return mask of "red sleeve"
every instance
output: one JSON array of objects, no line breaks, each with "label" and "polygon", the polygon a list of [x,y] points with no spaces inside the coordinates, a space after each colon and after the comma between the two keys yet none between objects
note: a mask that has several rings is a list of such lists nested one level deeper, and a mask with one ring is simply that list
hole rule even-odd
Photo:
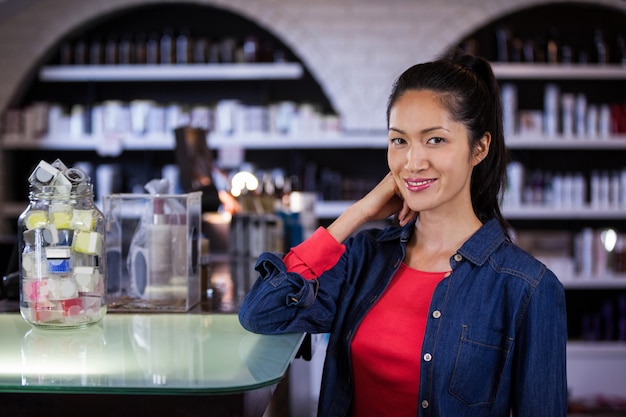
[{"label": "red sleeve", "polygon": [[310,237],[300,244],[291,249],[289,253],[283,258],[288,271],[297,273],[308,279],[315,279],[335,265],[345,250],[345,246],[335,240],[335,238],[329,234],[325,228],[319,227]]}]

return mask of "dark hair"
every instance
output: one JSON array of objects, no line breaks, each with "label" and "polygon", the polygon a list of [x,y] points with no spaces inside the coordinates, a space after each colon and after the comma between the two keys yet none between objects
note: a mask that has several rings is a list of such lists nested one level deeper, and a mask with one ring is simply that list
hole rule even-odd
[{"label": "dark hair", "polygon": [[387,124],[393,105],[402,95],[411,90],[429,90],[439,94],[443,104],[446,106],[454,120],[464,124],[468,132],[470,149],[474,148],[487,131],[492,135],[488,156],[474,168],[470,184],[471,200],[475,214],[483,223],[496,217],[509,238],[509,224],[501,214],[499,200],[506,184],[507,165],[509,161],[509,155],[505,144],[502,123],[502,109],[499,86],[488,61],[481,57],[465,54],[455,50],[431,62],[414,65],[401,74],[394,84],[388,101],[387,112]]}]

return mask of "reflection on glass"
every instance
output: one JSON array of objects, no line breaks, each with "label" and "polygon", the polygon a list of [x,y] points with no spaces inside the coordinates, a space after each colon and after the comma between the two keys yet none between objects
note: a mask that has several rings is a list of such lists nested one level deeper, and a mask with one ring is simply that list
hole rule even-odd
[{"label": "reflection on glass", "polygon": [[88,328],[55,331],[31,327],[17,314],[0,314],[0,392],[67,392],[141,394],[208,394],[241,392],[275,384],[283,377],[302,340],[303,334],[291,334],[271,336],[252,334],[241,327],[236,314],[109,314],[102,322]]},{"label": "reflection on glass", "polygon": [[79,330],[58,331],[33,328],[24,335],[21,348],[22,362],[22,385],[48,385],[97,386],[107,383],[105,341],[102,328],[98,325]]}]

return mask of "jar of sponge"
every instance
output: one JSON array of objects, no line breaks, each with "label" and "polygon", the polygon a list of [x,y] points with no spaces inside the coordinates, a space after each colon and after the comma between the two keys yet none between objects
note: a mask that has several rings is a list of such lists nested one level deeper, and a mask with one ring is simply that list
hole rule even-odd
[{"label": "jar of sponge", "polygon": [[81,170],[65,166],[62,161],[57,160],[52,163],[41,161],[29,177],[29,205],[18,219],[18,227],[20,286],[20,311],[24,319],[34,326],[46,328],[75,328],[88,326],[101,320],[106,313],[106,292],[104,252],[105,221],[102,212],[95,206],[93,188],[89,177]]}]

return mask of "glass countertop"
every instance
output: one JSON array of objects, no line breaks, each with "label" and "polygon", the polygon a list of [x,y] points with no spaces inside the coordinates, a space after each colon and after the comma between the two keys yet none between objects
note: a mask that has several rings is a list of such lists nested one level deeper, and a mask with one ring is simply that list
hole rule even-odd
[{"label": "glass countertop", "polygon": [[127,394],[209,394],[242,392],[275,384],[284,376],[303,339],[304,334],[290,334],[269,336],[253,334],[242,328],[235,314],[107,314],[101,323],[83,329],[61,330],[45,330],[32,327],[17,313],[0,314],[0,392],[90,393]]}]

